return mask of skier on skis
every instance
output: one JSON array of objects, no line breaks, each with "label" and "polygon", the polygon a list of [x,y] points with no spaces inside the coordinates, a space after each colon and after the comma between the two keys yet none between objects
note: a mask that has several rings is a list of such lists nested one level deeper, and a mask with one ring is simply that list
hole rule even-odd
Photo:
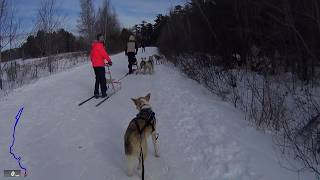
[{"label": "skier on skis", "polygon": [[99,86],[100,84],[102,98],[107,96],[106,92],[107,90],[105,72],[105,66],[112,66],[112,62],[111,59],[105,49],[104,44],[104,38],[102,34],[98,34],[97,37],[96,41],[93,42],[91,48],[90,56],[92,64],[95,74],[96,78],[95,85],[94,94],[95,98],[99,98]]},{"label": "skier on skis", "polygon": [[136,62],[137,64],[137,61],[135,55],[136,55],[138,51],[138,47],[136,41],[135,42],[135,37],[132,35],[130,35],[129,40],[126,46],[125,53],[126,56],[128,56],[128,60],[129,64],[128,66],[129,70],[129,74],[132,74],[133,72],[132,67]]}]

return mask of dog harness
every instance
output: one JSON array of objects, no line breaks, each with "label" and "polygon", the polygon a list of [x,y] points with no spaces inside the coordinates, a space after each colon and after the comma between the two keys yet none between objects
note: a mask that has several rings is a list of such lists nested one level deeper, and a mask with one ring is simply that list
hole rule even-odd
[{"label": "dog harness", "polygon": [[[142,133],[144,130],[148,125],[151,125],[152,129],[152,132],[156,131],[155,130],[155,125],[156,121],[155,114],[151,109],[152,108],[146,108],[144,109],[143,109],[138,113],[134,119],[134,121],[138,130],[140,135],[142,135]],[[145,120],[145,124],[141,129],[138,123],[138,119],[142,119]]]},{"label": "dog harness", "polygon": [[[142,147],[142,134],[145,128],[149,125],[151,125],[152,129],[152,132],[156,131],[155,130],[155,122],[156,124],[155,113],[150,109],[152,108],[143,108],[145,109],[141,109],[139,113],[138,113],[134,119],[134,121],[140,135],[140,154],[142,165],[142,180],[144,180],[144,157]],[[142,119],[145,120],[145,124],[144,127],[140,128],[138,121],[138,119]],[[157,141],[158,137],[158,135],[156,138]]]}]

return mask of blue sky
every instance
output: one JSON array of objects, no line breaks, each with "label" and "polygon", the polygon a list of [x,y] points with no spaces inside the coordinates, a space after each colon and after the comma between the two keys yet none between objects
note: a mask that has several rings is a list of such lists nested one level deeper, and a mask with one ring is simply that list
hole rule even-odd
[{"label": "blue sky", "polygon": [[[123,27],[131,27],[136,24],[141,22],[143,20],[153,23],[155,16],[160,13],[165,14],[168,12],[169,8],[178,4],[184,4],[187,0],[111,0],[112,3],[118,15],[120,22]],[[36,20],[37,9],[39,8],[41,0],[12,0],[16,16],[20,19],[21,25],[21,30],[26,33],[32,31]],[[57,0],[58,11],[61,12],[62,17],[64,17],[62,27],[74,33],[78,32],[76,26],[80,10],[79,0]],[[93,0],[95,8],[102,4],[102,0]]]}]

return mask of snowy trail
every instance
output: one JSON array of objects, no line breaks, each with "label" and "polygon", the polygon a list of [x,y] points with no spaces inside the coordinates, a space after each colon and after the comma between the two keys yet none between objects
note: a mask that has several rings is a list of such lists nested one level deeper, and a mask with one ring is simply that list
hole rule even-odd
[{"label": "snowy trail", "polygon": [[[29,175],[24,179],[37,180],[54,180],[58,179],[79,180],[96,179],[120,180],[141,179],[137,174],[130,178],[126,176],[123,145],[123,136],[128,123],[137,113],[130,98],[151,93],[151,103],[157,116],[160,147],[160,158],[154,158],[153,149],[150,142],[148,158],[145,163],[148,179],[157,180],[273,180],[299,180],[296,174],[281,168],[273,151],[271,139],[268,135],[262,134],[249,127],[244,119],[244,114],[234,108],[229,104],[224,102],[193,81],[186,78],[174,68],[169,65],[158,65],[153,76],[134,75],[126,77],[122,82],[122,89],[103,104],[96,109],[95,104],[100,101],[93,99],[79,108],[77,104],[92,95],[94,79],[90,63],[65,72],[41,79],[35,83],[28,85],[16,90],[5,98],[0,104],[0,170],[18,168],[16,163],[9,154],[9,145],[11,141],[12,125],[15,116],[20,107],[24,106],[24,112],[17,127],[15,151],[23,156],[23,164],[28,167]],[[112,56],[113,63],[112,74],[116,80],[121,77],[127,72],[127,60],[123,53]],[[138,58],[156,53],[156,48],[147,48],[146,53],[138,54]],[[312,176],[305,174],[302,180],[311,180]]]}]

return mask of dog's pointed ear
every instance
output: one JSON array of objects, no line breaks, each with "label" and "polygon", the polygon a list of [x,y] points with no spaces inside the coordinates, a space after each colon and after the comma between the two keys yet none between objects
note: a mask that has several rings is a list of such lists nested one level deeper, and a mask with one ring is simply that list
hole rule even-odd
[{"label": "dog's pointed ear", "polygon": [[134,102],[134,103],[137,107],[138,100],[133,98],[130,99]]},{"label": "dog's pointed ear", "polygon": [[151,95],[149,92],[145,97],[145,99],[149,102]]}]

